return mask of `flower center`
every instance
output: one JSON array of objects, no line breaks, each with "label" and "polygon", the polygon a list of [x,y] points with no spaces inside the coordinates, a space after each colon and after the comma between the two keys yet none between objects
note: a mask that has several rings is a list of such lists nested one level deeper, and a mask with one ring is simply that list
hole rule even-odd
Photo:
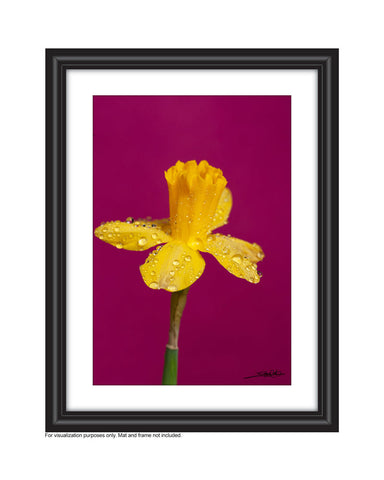
[{"label": "flower center", "polygon": [[227,182],[220,169],[215,168],[211,166],[204,160],[198,164],[193,160],[185,163],[178,161],[175,166],[168,169],[165,173],[169,191],[170,219],[172,238],[186,242],[191,248],[198,250],[204,244],[207,234],[211,232],[213,218],[216,211],[219,200]]}]

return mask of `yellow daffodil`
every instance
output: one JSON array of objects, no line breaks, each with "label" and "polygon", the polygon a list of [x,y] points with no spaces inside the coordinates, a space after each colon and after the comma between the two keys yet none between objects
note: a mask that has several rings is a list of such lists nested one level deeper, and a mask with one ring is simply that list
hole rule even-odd
[{"label": "yellow daffodil", "polygon": [[265,257],[259,245],[234,238],[228,235],[212,234],[213,230],[226,224],[232,205],[232,194],[226,186],[227,182],[221,170],[211,166],[204,160],[197,164],[195,160],[184,163],[179,161],[165,172],[169,193],[170,218],[158,220],[136,220],[129,218],[125,221],[113,221],[102,224],[95,231],[95,235],[100,239],[120,249],[140,251],[156,246],[140,269],[144,281],[151,289],[164,289],[170,292],[176,292],[187,288],[201,276],[205,267],[205,262],[199,251],[212,254],[224,268],[237,277],[256,284],[261,280],[257,270],[257,263]]}]

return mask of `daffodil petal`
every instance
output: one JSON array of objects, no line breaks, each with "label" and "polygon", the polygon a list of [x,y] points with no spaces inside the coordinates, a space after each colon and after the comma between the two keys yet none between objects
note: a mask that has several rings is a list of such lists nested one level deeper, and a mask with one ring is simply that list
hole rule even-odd
[{"label": "daffodil petal", "polygon": [[204,251],[213,255],[224,268],[237,277],[242,278],[252,283],[259,283],[261,275],[257,271],[257,263],[264,258],[264,254],[260,246],[254,243],[252,244],[237,238],[217,234],[207,236],[207,241],[205,245]]},{"label": "daffodil petal", "polygon": [[220,227],[226,224],[231,210],[233,202],[232,197],[231,191],[227,188],[225,188],[220,198],[215,214],[213,218],[212,226],[212,230]]},{"label": "daffodil petal", "polygon": [[118,248],[135,251],[141,251],[169,241],[171,237],[154,221],[141,221],[132,222],[129,218],[126,222],[116,221],[112,222],[108,222],[101,225],[95,230],[95,235],[100,239]]},{"label": "daffodil petal", "polygon": [[155,226],[159,228],[164,231],[167,235],[171,235],[171,231],[170,222],[169,218],[159,219],[134,219],[130,217],[126,220],[132,220],[132,223],[136,225],[138,224],[141,225],[145,224],[146,226],[155,227]]},{"label": "daffodil petal", "polygon": [[159,247],[150,254],[144,264],[139,267],[144,281],[146,285],[153,289],[164,289],[171,292],[179,291],[188,287],[196,281],[203,273],[205,266],[205,262],[199,252],[190,248],[183,241],[172,241],[161,247]]}]

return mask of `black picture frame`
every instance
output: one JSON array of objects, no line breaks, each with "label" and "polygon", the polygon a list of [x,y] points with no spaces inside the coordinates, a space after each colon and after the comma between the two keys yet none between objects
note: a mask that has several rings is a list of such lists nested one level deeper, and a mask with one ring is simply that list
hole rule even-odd
[{"label": "black picture frame", "polygon": [[[264,431],[338,431],[338,49],[46,49],[46,427],[46,432],[69,431],[73,432],[102,431],[161,432],[165,431],[186,432],[219,431],[223,432]],[[118,411],[68,411],[66,407],[66,351],[67,347],[66,328],[66,72],[71,69],[316,69],[318,82],[318,409],[312,412],[302,411],[227,411],[140,412]]]}]

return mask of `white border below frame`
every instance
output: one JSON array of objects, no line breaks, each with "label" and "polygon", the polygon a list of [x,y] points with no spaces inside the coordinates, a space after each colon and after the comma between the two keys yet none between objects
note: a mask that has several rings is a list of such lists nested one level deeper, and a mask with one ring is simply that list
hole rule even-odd
[{"label": "white border below frame", "polygon": [[[257,411],[301,410],[312,411],[317,410],[317,70],[67,70],[67,410],[137,411],[166,410]],[[292,386],[92,386],[92,271],[92,231],[92,167],[92,95],[291,95],[292,102]]]}]

